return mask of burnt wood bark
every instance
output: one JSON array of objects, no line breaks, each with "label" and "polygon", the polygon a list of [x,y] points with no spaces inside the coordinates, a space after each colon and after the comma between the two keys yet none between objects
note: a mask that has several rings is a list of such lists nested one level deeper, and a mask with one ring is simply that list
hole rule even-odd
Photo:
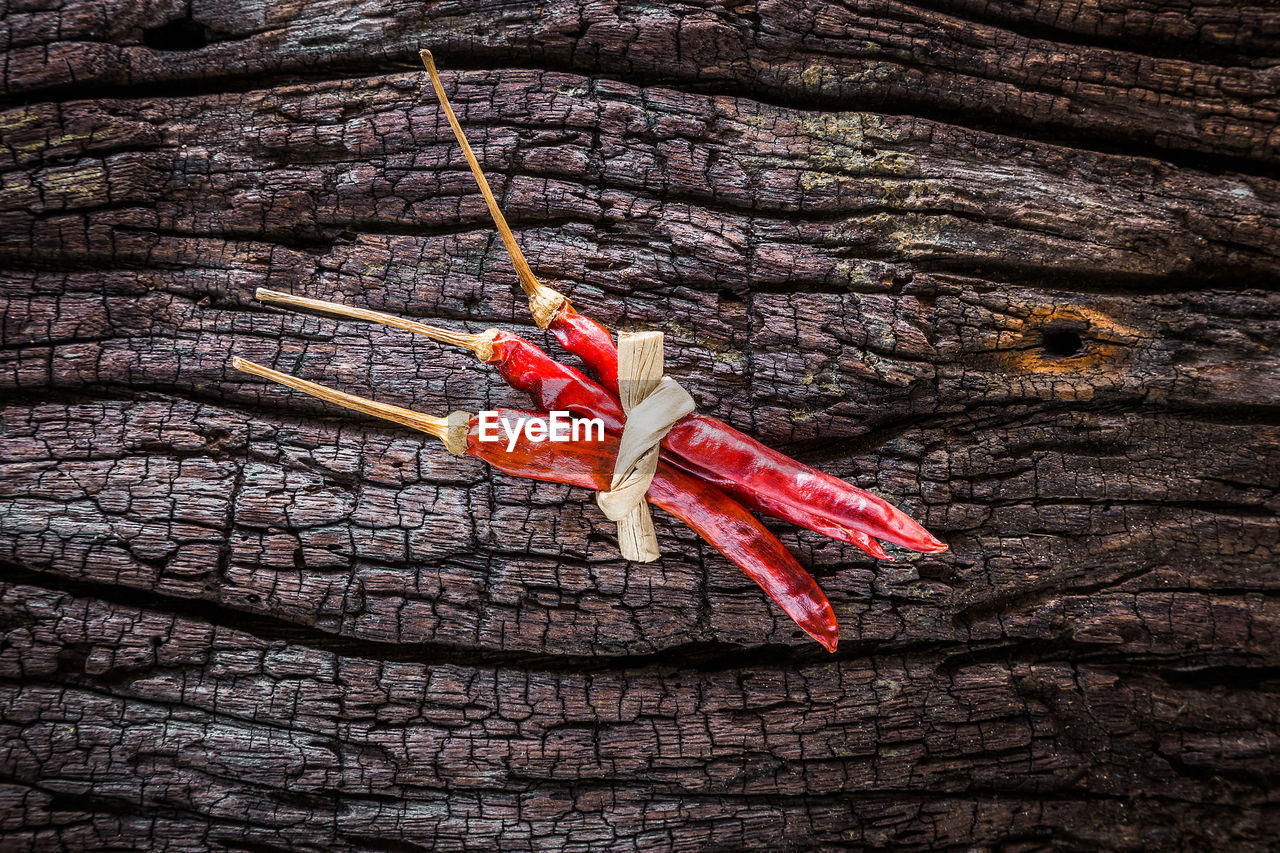
[{"label": "burnt wood bark", "polygon": [[[1280,179],[1280,11],[1227,1],[971,2],[502,3],[26,0],[7,4],[0,143],[0,578],[0,845],[8,849],[738,849],[1266,849],[1277,843],[1280,715]],[[229,370],[231,354],[430,413],[519,402],[471,358],[397,332],[275,311],[251,301],[256,286],[537,335],[472,180],[415,59],[421,46],[435,49],[456,106],[535,271],[607,325],[664,330],[669,364],[708,412],[904,506],[950,543],[950,552],[875,563],[837,542],[773,525],[828,591],[843,627],[839,654],[827,657],[732,567],[659,511],[660,562],[625,565],[588,494],[504,477],[397,428],[356,418]]]}]

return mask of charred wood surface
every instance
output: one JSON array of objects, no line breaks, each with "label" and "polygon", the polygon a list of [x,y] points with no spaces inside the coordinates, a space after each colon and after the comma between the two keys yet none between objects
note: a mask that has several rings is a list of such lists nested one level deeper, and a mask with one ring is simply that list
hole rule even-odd
[{"label": "charred wood surface", "polygon": [[[482,3],[26,1],[4,7],[0,145],[0,842],[5,849],[567,849],[1266,849],[1278,842],[1280,758],[1280,11],[1231,1],[997,2]],[[826,656],[729,563],[658,511],[662,561],[627,565],[587,492],[504,477],[408,431],[354,417],[230,370],[231,355],[431,413],[523,403],[469,356],[393,331],[273,310],[251,299],[259,285],[464,326],[514,328],[540,341],[472,179],[415,58],[420,46],[434,49],[455,105],[535,271],[608,326],[665,331],[668,365],[709,413],[905,507],[950,544],[948,553],[876,563],[840,543],[770,523],[827,590],[843,626],[839,654]]]}]

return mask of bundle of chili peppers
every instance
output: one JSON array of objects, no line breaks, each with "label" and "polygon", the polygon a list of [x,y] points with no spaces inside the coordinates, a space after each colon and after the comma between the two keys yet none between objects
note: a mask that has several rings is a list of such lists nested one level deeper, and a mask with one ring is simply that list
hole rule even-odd
[{"label": "bundle of chili peppers", "polygon": [[[786,520],[857,547],[877,558],[888,559],[877,539],[922,552],[939,552],[947,547],[885,500],[772,450],[721,421],[695,412],[678,421],[663,439],[658,471],[645,497],[682,520],[759,584],[798,625],[832,652],[837,647],[838,627],[832,608],[815,581],[747,509]],[[515,443],[479,441],[477,419],[456,411],[447,419],[435,418],[329,389],[236,358],[235,366],[346,407],[422,430],[442,439],[454,454],[470,454],[509,474],[607,491],[618,440],[627,419],[618,398],[618,353],[613,338],[603,326],[577,313],[563,295],[537,281],[520,251],[450,105],[428,51],[421,54],[442,107],[469,164],[529,300],[534,320],[598,375],[599,383],[559,362],[521,336],[493,329],[480,334],[460,333],[377,312],[260,289],[258,299],[386,324],[471,350],[482,361],[495,366],[510,386],[527,394],[541,412],[564,411],[605,423],[605,441],[533,442],[523,430]],[[541,413],[507,412],[522,420],[547,420]]]}]

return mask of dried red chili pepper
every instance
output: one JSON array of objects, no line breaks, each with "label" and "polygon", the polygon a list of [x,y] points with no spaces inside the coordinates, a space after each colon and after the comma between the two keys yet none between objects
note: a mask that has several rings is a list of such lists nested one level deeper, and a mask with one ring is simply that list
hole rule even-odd
[{"label": "dried red chili pepper", "polygon": [[835,524],[824,517],[793,504],[785,504],[763,494],[745,489],[737,482],[729,480],[715,472],[700,467],[686,459],[675,457],[670,460],[677,467],[689,474],[720,489],[755,512],[788,521],[833,539],[851,544],[876,559],[892,561],[893,557],[887,554],[876,539],[860,530],[852,529]]},{"label": "dried red chili pepper", "polygon": [[[719,420],[695,413],[682,420],[666,436],[662,445],[682,457],[715,462],[704,467],[739,485],[742,490],[759,494],[779,510],[790,507],[822,518],[836,529],[852,529],[920,552],[946,551],[945,545],[906,515],[881,498],[773,450]],[[540,328],[551,330],[561,344],[595,371],[608,392],[617,393],[617,349],[605,327],[577,313],[563,295],[537,280],[516,242],[448,100],[429,51],[419,52],[442,108],[469,165],[530,302],[530,310]]]},{"label": "dried red chili pepper", "polygon": [[[559,363],[529,341],[517,335],[495,329],[479,334],[460,333],[375,311],[258,288],[257,299],[377,322],[428,336],[439,341],[471,350],[481,360],[496,367],[511,387],[527,394],[542,411],[563,410],[589,418],[600,418],[609,432],[621,433],[626,419],[618,399],[574,368]],[[708,448],[687,449],[679,442],[664,451],[663,460],[712,484],[754,511],[780,518],[853,545],[879,559],[891,559],[875,539],[860,530],[840,526],[798,504],[784,503],[764,493],[747,489],[715,468],[714,459],[704,462]]]},{"label": "dried red chili pepper", "polygon": [[[650,502],[680,519],[751,578],[807,633],[833,653],[840,633],[832,607],[817,583],[771,533],[742,507],[716,488],[661,463],[646,496]],[[440,438],[453,453],[473,455],[507,474],[599,490],[609,488],[618,441],[616,435],[607,434],[604,441],[535,442],[528,440],[523,429],[512,451],[506,441],[480,441],[478,418],[433,417],[341,392],[236,357],[233,366],[356,411],[405,425]],[[497,410],[498,418],[548,423],[543,414],[516,410]]]}]

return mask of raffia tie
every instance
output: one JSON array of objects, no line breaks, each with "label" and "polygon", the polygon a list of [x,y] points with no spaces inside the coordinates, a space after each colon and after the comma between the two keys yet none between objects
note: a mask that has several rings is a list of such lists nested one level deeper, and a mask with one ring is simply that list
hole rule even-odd
[{"label": "raffia tie", "polygon": [[620,551],[625,559],[637,562],[651,562],[661,556],[645,496],[657,469],[661,441],[676,422],[695,410],[695,403],[687,391],[674,380],[663,375],[663,336],[661,332],[619,333],[618,343],[619,397],[627,418],[619,445],[610,490],[596,492],[597,504],[609,519],[616,522]]}]

